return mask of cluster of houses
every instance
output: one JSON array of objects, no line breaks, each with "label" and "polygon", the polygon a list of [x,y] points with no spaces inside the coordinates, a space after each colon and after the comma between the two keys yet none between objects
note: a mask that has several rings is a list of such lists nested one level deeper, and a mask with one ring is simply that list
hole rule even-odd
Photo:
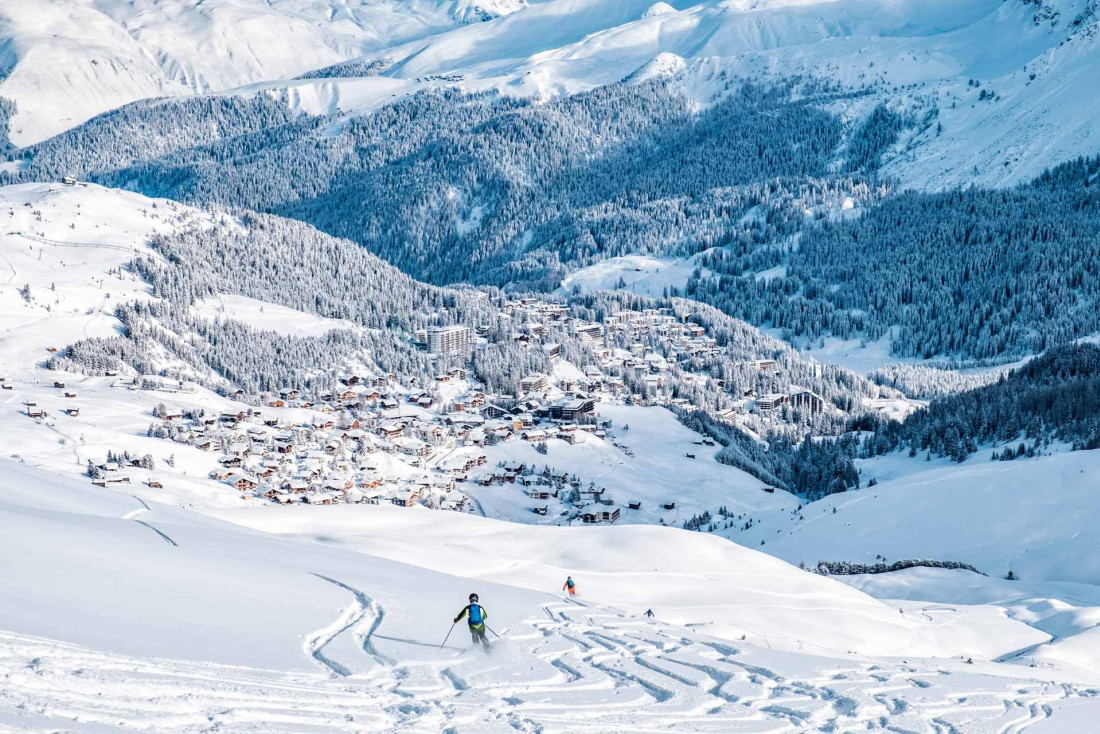
[{"label": "cluster of houses", "polygon": [[[487,485],[517,483],[534,503],[534,513],[587,523],[616,522],[621,512],[601,488],[581,488],[578,480],[548,470],[538,474],[521,465],[486,469],[483,448],[507,441],[527,441],[544,454],[546,441],[557,439],[573,444],[607,436],[609,425],[596,419],[597,402],[636,399],[639,385],[647,403],[689,406],[674,390],[697,381],[712,381],[724,391],[724,382],[689,367],[725,353],[701,325],[682,320],[670,309],[620,310],[598,323],[575,318],[564,304],[525,298],[505,302],[504,310],[513,321],[513,338],[552,357],[560,355],[561,346],[549,340],[549,329],[564,330],[588,346],[588,364],[557,363],[553,376],[534,372],[519,380],[517,394],[504,396],[483,393],[462,367],[443,369],[426,388],[402,386],[394,374],[348,374],[329,389],[286,388],[261,397],[262,408],[233,410],[214,415],[159,406],[155,412],[160,421],[148,433],[216,454],[218,467],[209,475],[244,495],[260,496],[280,504],[386,503],[473,512],[472,500],[458,487],[467,481]],[[809,390],[793,389],[759,396],[748,390],[718,417],[733,420],[738,412],[773,413],[787,406],[815,414],[825,409],[824,399]],[[417,332],[414,339],[436,354],[461,353],[473,348],[481,332],[464,326],[447,326]],[[777,362],[765,359],[743,364],[764,374],[780,372]]]},{"label": "cluster of houses", "polygon": [[435,390],[399,388],[395,376],[347,375],[336,388],[312,393],[291,387],[264,397],[262,409],[236,409],[216,414],[177,410],[160,404],[153,413],[162,422],[150,426],[148,433],[217,454],[219,467],[209,474],[242,494],[262,496],[280,504],[390,503],[403,506],[423,504],[433,508],[472,511],[470,500],[457,486],[470,480],[488,484],[505,479],[478,473],[487,460],[479,448],[504,441],[521,440],[538,445],[554,438],[577,444],[590,435],[605,436],[606,425],[596,422],[594,397],[551,390],[545,375],[531,381],[532,389],[544,391],[525,400],[487,395],[468,382],[465,369],[455,368],[437,375]]},{"label": "cluster of houses", "polygon": [[[593,484],[583,485],[580,477],[545,466],[541,471],[534,466],[517,461],[503,461],[496,467],[483,472],[478,481],[486,486],[515,484],[533,504],[532,510],[535,515],[557,518],[567,523],[595,524],[616,522],[621,517],[621,508],[616,505],[607,489]],[[632,509],[640,509],[640,503],[633,503]]]},{"label": "cluster of houses", "polygon": [[[674,396],[674,385],[708,380],[705,375],[682,370],[673,372],[676,365],[720,357],[725,351],[699,324],[682,320],[669,308],[617,311],[599,324],[573,319],[563,305],[526,297],[506,304],[512,314],[521,314],[529,337],[536,338],[548,325],[568,329],[589,345],[595,362],[582,367],[582,375],[560,381],[560,388],[566,392],[577,390],[617,397],[626,391],[626,379],[644,385],[648,403],[689,407],[688,400]],[[718,417],[728,421],[750,412],[765,416],[776,413],[786,405],[812,415],[824,412],[826,404],[821,395],[792,385],[787,391],[757,395],[751,388],[736,396],[731,405],[719,412]],[[739,364],[766,375],[779,373],[779,364],[773,359],[759,359]],[[537,392],[545,386],[539,374],[523,379],[520,386],[522,392]],[[724,380],[715,379],[715,388],[726,389]],[[542,345],[550,350],[559,349],[557,344]]]}]

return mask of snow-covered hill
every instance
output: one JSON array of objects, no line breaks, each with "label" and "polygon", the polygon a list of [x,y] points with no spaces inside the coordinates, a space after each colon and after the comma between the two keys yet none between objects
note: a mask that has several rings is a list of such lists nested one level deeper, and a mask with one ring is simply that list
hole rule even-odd
[{"label": "snow-covered hill", "polygon": [[[648,1],[561,0],[527,7],[494,23],[462,28],[377,51],[368,58],[386,63],[386,76],[403,81],[399,87],[390,82],[385,94],[410,92],[427,84],[456,83],[467,89],[497,88],[507,93],[536,96],[576,92],[623,79],[671,77],[704,107],[736,76],[757,80],[804,74],[867,95],[836,105],[845,117],[860,119],[881,101],[912,116],[913,125],[886,157],[885,172],[911,185],[935,190],[974,182],[1002,186],[1032,179],[1047,167],[1100,149],[1100,114],[1093,105],[1100,54],[1095,0],[978,0],[954,1],[730,2],[715,0],[654,4]],[[382,98],[376,79],[328,79],[294,87],[292,97],[310,111],[352,110]]]},{"label": "snow-covered hill", "polygon": [[0,96],[14,101],[20,108],[11,125],[14,144],[29,145],[73,126],[97,114],[137,99],[217,91],[270,79],[287,78],[392,45],[511,12],[525,4],[522,0],[271,0],[210,0],[195,3],[189,0],[95,0],[86,3],[69,0],[40,0],[0,5],[0,48],[4,49]]},{"label": "snow-covered hill", "polygon": [[[5,592],[0,602],[0,725],[22,729],[199,731],[213,726],[228,731],[487,731],[548,728],[593,731],[655,729],[781,731],[878,725],[928,732],[948,721],[961,731],[992,731],[1049,718],[1052,725],[1071,725],[1097,708],[1088,688],[1071,682],[1078,674],[986,662],[974,645],[991,655],[1048,637],[978,606],[969,614],[898,614],[857,591],[722,541],[672,530],[619,529],[598,535],[572,529],[530,536],[517,546],[507,526],[440,513],[365,508],[352,527],[320,524],[329,535],[311,542],[275,536],[47,475],[4,459],[0,473],[5,491],[0,524],[10,558],[0,573]],[[935,640],[938,653],[971,655],[976,660],[874,658],[841,650],[823,655],[781,650],[746,627],[746,639],[721,640],[739,630],[688,626],[641,616],[637,600],[625,606],[555,596],[562,569],[575,563],[592,576],[576,576],[596,594],[669,594],[669,584],[702,615],[717,578],[732,597],[742,590],[752,602],[741,620],[800,637],[842,621],[845,638],[816,640],[826,646],[846,645],[854,635],[869,645],[891,640],[904,646]],[[409,559],[438,571],[355,551],[364,531],[405,514],[438,545],[402,546]],[[470,589],[477,591],[498,634],[492,657],[467,648],[470,639],[460,628],[438,648]],[[298,517],[309,527],[313,516],[271,507],[257,512],[253,522]],[[529,576],[516,571],[523,558],[542,560]],[[684,549],[682,555],[662,557],[670,546]],[[506,570],[487,572],[493,560]]]},{"label": "snow-covered hill", "polygon": [[863,462],[864,477],[879,477],[876,486],[831,496],[807,506],[802,513],[774,513],[758,517],[753,529],[730,536],[752,548],[764,541],[766,551],[791,562],[811,564],[824,560],[874,562],[879,554],[890,560],[924,558],[966,562],[995,577],[1011,572],[1030,581],[1068,581],[1100,585],[1100,567],[1097,563],[1096,506],[1097,475],[1100,470],[1100,451],[1077,451],[1012,462],[989,462],[984,451],[958,466],[943,460],[930,466],[923,461],[895,455]]}]

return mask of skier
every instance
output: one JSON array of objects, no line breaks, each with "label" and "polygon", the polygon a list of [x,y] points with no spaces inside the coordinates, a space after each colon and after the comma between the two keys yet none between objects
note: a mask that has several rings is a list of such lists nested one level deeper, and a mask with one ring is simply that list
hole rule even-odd
[{"label": "skier", "polygon": [[575,596],[576,592],[575,584],[571,577],[572,576],[568,576],[566,581],[563,586],[563,590],[568,590],[570,596]]},{"label": "skier", "polygon": [[645,611],[645,616],[650,619],[654,617],[654,613],[651,609],[647,609],[646,613]]},{"label": "skier", "polygon": [[469,598],[469,603],[454,620],[455,624],[469,614],[468,625],[475,648],[480,641],[487,653],[491,651],[491,645],[485,633],[487,613],[479,603],[479,599],[477,593],[470,593]]}]

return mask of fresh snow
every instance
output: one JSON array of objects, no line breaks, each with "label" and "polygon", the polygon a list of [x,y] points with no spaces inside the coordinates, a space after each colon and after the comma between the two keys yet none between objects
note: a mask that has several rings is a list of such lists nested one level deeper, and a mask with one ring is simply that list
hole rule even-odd
[{"label": "fresh snow", "polygon": [[[701,436],[683,426],[667,408],[601,404],[597,406],[597,417],[611,421],[620,448],[592,434],[573,446],[558,438],[547,441],[547,455],[539,454],[529,441],[513,441],[477,449],[488,457],[489,466],[508,460],[561,471],[580,477],[583,486],[591,482],[606,489],[622,512],[621,523],[665,524],[680,527],[687,520],[707,510],[713,512],[722,504],[733,514],[762,511],[780,512],[794,509],[799,500],[785,491],[765,492],[763,482],[738,469],[715,461],[720,446],[703,446]],[[534,523],[531,507],[548,503],[529,499],[518,485],[482,487],[469,484],[463,489],[475,499],[486,516]],[[631,510],[626,506],[631,502],[641,502],[641,510]],[[665,503],[676,504],[673,510],[662,509]]]},{"label": "fresh snow", "polygon": [[[970,649],[994,653],[1048,639],[1024,624],[983,611],[902,613],[832,579],[817,577],[719,539],[659,528],[547,529],[517,537],[515,526],[448,513],[356,506],[354,514],[322,514],[323,508],[259,508],[229,517],[282,530],[276,536],[51,475],[0,459],[0,527],[12,562],[0,567],[0,676],[0,727],[19,730],[328,731],[669,730],[776,732],[880,726],[924,732],[949,725],[959,731],[994,732],[1039,721],[1079,722],[1099,705],[1072,671],[993,662]],[[470,590],[478,591],[491,627],[502,635],[491,658],[474,649],[460,627],[439,647]],[[700,619],[716,593],[731,600],[709,616],[744,620],[744,641],[730,624],[684,625],[659,602],[684,599]],[[888,653],[798,650],[797,641],[815,631],[814,648],[866,644]],[[891,643],[901,649],[953,651],[972,657],[890,657]],[[557,590],[567,568],[579,579],[581,598],[565,599]],[[646,595],[658,600],[653,622],[641,617]],[[407,555],[412,565],[369,552],[383,545],[386,555]],[[401,534],[400,527],[422,532],[420,544]],[[623,606],[598,599],[623,597]]]},{"label": "fresh snow", "polygon": [[[570,294],[574,292],[589,293],[594,291],[619,289],[646,296],[661,297],[669,287],[683,288],[698,265],[699,254],[688,258],[675,258],[644,255],[627,255],[612,258],[574,271],[563,279],[559,291],[564,294]],[[618,287],[621,280],[626,287]]]},{"label": "fresh snow", "polygon": [[19,109],[12,122],[12,141],[18,145],[29,145],[76,125],[97,114],[142,98],[214,92],[264,81],[289,78],[399,43],[511,12],[523,6],[522,0],[181,0],[38,0],[8,4],[0,9],[0,44],[5,48],[4,77],[0,82],[0,95],[16,102]]},{"label": "fresh snow", "polygon": [[[897,454],[861,463],[864,481],[877,477],[878,485],[827,497],[804,508],[802,520],[778,511],[760,518],[755,528],[731,537],[753,548],[766,540],[766,551],[791,562],[815,563],[821,559],[872,562],[879,553],[889,559],[928,558],[966,562],[991,575],[1002,576],[1010,570],[1027,581],[1069,581],[1100,585],[1100,537],[1092,529],[1097,524],[1095,493],[1100,464],[1100,451],[1069,452],[1014,462],[991,462],[983,450],[959,466],[944,460],[931,463]],[[880,464],[896,474],[879,473]]]},{"label": "fresh snow", "polygon": [[196,314],[209,319],[231,319],[245,324],[255,329],[275,332],[281,334],[298,337],[319,336],[333,330],[343,329],[356,330],[360,328],[354,323],[344,320],[321,317],[276,304],[268,303],[244,296],[228,294],[205,299],[194,307]]},{"label": "fresh snow", "polygon": [[[1031,179],[1051,165],[1094,152],[1100,142],[1100,113],[1095,106],[1099,33],[1088,0],[1045,0],[1040,3],[994,0],[949,1],[905,0],[883,4],[877,0],[737,2],[702,0],[669,6],[644,0],[561,0],[531,5],[494,22],[463,27],[375,52],[371,57],[395,62],[388,75],[414,83],[448,78],[466,90],[498,89],[503,93],[536,97],[582,91],[619,80],[670,76],[702,106],[713,102],[731,76],[755,79],[807,75],[872,93],[837,105],[837,111],[856,120],[884,100],[920,118],[935,108],[939,115],[907,132],[886,158],[885,172],[910,186],[938,189],[975,183],[1004,186]],[[345,94],[354,97],[353,87],[370,81],[344,80]]]}]

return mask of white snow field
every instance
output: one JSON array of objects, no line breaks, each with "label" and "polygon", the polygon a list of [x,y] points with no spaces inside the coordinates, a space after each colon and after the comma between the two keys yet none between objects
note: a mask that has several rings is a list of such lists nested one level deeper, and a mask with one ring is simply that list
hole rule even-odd
[{"label": "white snow field", "polygon": [[1096,502],[1100,469],[1100,451],[1079,451],[1014,462],[990,462],[983,451],[960,466],[938,461],[922,472],[925,462],[896,456],[880,465],[877,459],[863,464],[864,478],[879,476],[877,486],[826,497],[805,507],[802,513],[772,512],[754,516],[754,528],[731,535],[738,542],[756,548],[763,539],[766,551],[793,563],[832,560],[873,562],[878,554],[892,560],[922,558],[964,561],[993,576],[1004,576],[1009,570],[1026,581],[1066,581],[1100,585],[1100,536],[1095,531],[1100,515]]},{"label": "white snow field", "polygon": [[[1046,720],[1058,732],[1100,713],[1094,689],[1059,670],[954,658],[876,657],[839,651],[823,655],[770,648],[751,639],[729,642],[690,627],[642,617],[635,608],[564,598],[538,591],[440,572],[350,550],[338,539],[317,543],[269,535],[41,472],[8,460],[0,460],[0,530],[7,562],[0,566],[0,727],[7,731],[157,731],[294,732],[317,731],[658,731],[771,732],[868,730],[1006,732]],[[725,580],[757,598],[772,595],[775,609],[790,601],[803,610],[786,612],[796,635],[822,617],[851,615],[852,633],[869,639],[958,623],[931,615],[898,615],[894,634],[870,610],[894,611],[832,580],[819,578],[720,540],[664,529],[667,541],[618,528],[613,558],[657,556],[661,547],[704,544],[730,549],[698,557],[700,575],[733,560],[745,575]],[[490,656],[472,649],[465,631],[458,628],[441,651],[438,646],[470,590],[479,591],[491,627],[503,636]],[[418,512],[440,537],[487,544],[485,554],[508,550],[455,513]],[[572,537],[533,537],[516,550],[560,561],[579,538],[578,553],[593,549],[582,530],[564,529]],[[1022,623],[971,620],[972,633],[1007,646]],[[682,593],[701,599],[709,585],[685,582]],[[438,563],[453,568],[480,554],[466,553]],[[655,591],[667,576],[631,579]],[[398,512],[378,511],[377,529]],[[610,560],[607,578],[622,573]]]},{"label": "white snow field", "polygon": [[643,295],[660,298],[669,286],[683,288],[696,266],[701,254],[686,258],[668,258],[643,255],[628,255],[608,259],[599,263],[576,270],[563,279],[559,291],[565,295],[575,292],[586,293],[619,288],[619,282],[626,285],[620,289]]}]

